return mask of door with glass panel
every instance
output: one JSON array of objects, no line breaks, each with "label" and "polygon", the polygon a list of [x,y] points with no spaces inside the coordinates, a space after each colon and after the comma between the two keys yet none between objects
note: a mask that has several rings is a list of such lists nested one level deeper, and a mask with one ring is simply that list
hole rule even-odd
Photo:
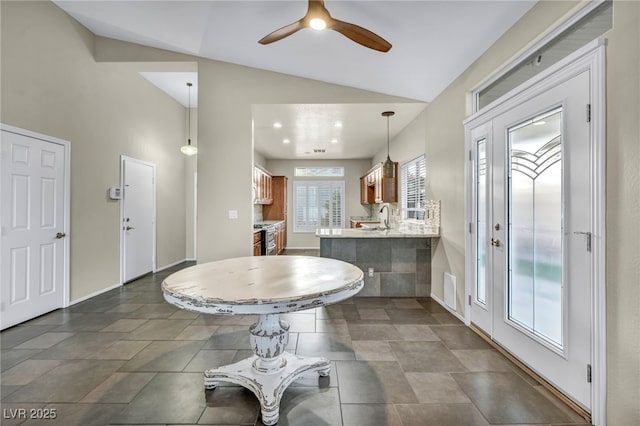
[{"label": "door with glass panel", "polygon": [[590,125],[587,118],[590,82],[588,70],[577,75],[495,117],[489,124],[491,131],[477,137],[475,144],[476,165],[475,169],[476,253],[476,289],[472,296],[471,320],[494,340],[587,410],[591,407],[591,391],[588,373],[591,357],[591,232]]}]

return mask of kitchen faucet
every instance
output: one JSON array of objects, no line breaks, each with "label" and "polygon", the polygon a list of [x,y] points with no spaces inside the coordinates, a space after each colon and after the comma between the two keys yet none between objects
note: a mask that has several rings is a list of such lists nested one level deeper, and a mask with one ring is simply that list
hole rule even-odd
[{"label": "kitchen faucet", "polygon": [[387,210],[386,218],[384,220],[384,229],[390,229],[389,222],[389,209],[388,205],[383,205],[379,212],[380,213],[382,213],[384,209],[388,209]]}]

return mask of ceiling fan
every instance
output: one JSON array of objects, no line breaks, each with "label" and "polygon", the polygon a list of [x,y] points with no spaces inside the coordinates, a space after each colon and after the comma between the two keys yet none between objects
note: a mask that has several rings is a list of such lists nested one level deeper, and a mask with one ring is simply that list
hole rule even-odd
[{"label": "ceiling fan", "polygon": [[258,41],[264,45],[278,41],[293,34],[302,29],[310,27],[317,30],[328,29],[335,30],[353,41],[366,47],[372,49],[382,52],[386,52],[390,50],[392,45],[384,39],[376,34],[366,29],[354,24],[338,20],[332,17],[324,5],[324,0],[309,0],[307,13],[299,20],[274,31]]}]

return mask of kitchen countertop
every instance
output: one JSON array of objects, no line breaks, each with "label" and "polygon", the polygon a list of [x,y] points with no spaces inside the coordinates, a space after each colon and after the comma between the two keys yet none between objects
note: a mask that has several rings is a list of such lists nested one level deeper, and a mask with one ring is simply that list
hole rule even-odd
[{"label": "kitchen countertop", "polygon": [[440,235],[436,233],[426,233],[422,234],[408,233],[404,233],[400,232],[396,229],[382,230],[367,230],[360,228],[324,229],[326,228],[316,229],[316,236],[320,238],[436,238]]}]

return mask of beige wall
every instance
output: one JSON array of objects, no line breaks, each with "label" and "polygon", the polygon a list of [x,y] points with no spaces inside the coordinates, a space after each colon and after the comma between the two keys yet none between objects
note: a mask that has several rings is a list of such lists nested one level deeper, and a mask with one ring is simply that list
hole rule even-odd
[{"label": "beige wall", "polygon": [[293,233],[294,226],[293,181],[298,180],[317,180],[317,178],[294,178],[294,168],[298,166],[341,166],[345,168],[345,177],[334,180],[345,180],[345,227],[349,227],[349,217],[354,216],[370,216],[371,208],[360,204],[360,178],[371,166],[370,159],[360,160],[277,160],[271,159],[266,161],[266,168],[275,175],[283,175],[288,177],[288,189],[287,248],[320,248],[319,239],[312,233]]},{"label": "beige wall", "polygon": [[607,180],[607,224],[606,275],[607,297],[607,405],[609,426],[640,424],[640,309],[640,205],[640,2],[625,2],[614,2],[614,29],[607,34]]},{"label": "beige wall", "polygon": [[140,67],[124,63],[112,64],[95,62],[93,58],[94,36],[50,2],[3,2],[2,7],[2,118],[3,123],[71,141],[71,225],[69,230],[71,261],[71,301],[120,283],[120,203],[107,199],[107,187],[120,185],[120,154],[156,163],[157,169],[157,267],[185,259],[184,160],[178,149],[186,133],[184,108],[149,83],[138,74]]},{"label": "beige wall", "polygon": [[[196,240],[196,232],[195,225],[196,225],[194,197],[197,192],[195,186],[197,179],[197,156],[191,156],[184,159],[185,164],[184,171],[185,217],[185,238],[186,260],[196,260],[197,251],[195,246]],[[197,108],[192,108],[191,115],[191,141],[192,145],[197,146]],[[187,140],[183,138],[183,145]]]}]

